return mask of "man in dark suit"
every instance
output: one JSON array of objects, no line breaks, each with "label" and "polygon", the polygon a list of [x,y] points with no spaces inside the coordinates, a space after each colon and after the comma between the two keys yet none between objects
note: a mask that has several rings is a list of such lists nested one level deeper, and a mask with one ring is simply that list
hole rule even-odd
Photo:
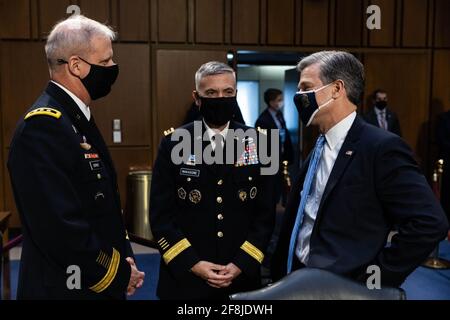
[{"label": "man in dark suit", "polygon": [[[157,294],[160,299],[226,299],[229,294],[258,288],[261,284],[260,269],[273,227],[273,184],[270,176],[260,175],[261,166],[255,141],[250,138],[236,139],[235,130],[250,129],[231,119],[236,106],[236,80],[234,70],[222,63],[210,62],[200,67],[196,75],[195,101],[199,105],[203,120],[194,122],[176,130],[167,130],[160,146],[153,171],[150,206],[151,226],[162,257],[161,261]],[[246,146],[244,154],[234,153],[231,164],[227,161],[208,163],[203,156],[212,148],[216,154],[226,154],[230,148],[229,139],[235,142],[245,140]],[[171,139],[180,132],[187,133],[190,148],[183,153],[183,161],[175,161],[173,153],[179,154],[179,143],[177,139]],[[200,143],[201,154],[195,153],[196,143]]]},{"label": "man in dark suit", "polygon": [[388,97],[386,91],[381,89],[376,89],[373,94],[373,102],[374,104],[372,109],[364,115],[364,119],[369,123],[383,129],[391,132],[401,137],[402,136],[401,131],[399,120],[396,114],[388,108]]},{"label": "man in dark suit", "polygon": [[[300,73],[299,92],[294,98],[302,123],[317,126],[321,132],[313,152],[308,158],[293,186],[288,202],[278,246],[273,261],[273,278],[277,279],[302,266],[325,269],[363,282],[372,274],[367,274],[368,265],[379,270],[381,286],[400,286],[405,279],[429,254],[446,235],[448,227],[445,215],[415,161],[412,152],[403,140],[396,135],[367,124],[355,114],[364,86],[364,70],[362,65],[352,54],[336,51],[323,51],[308,56],[299,63],[298,68]],[[387,237],[395,224],[398,232],[387,246]]]},{"label": "man in dark suit", "polygon": [[437,133],[436,137],[438,148],[439,155],[438,158],[444,160],[444,170],[442,178],[441,195],[441,203],[447,215],[448,220],[450,221],[450,159],[450,110],[438,116],[437,124]]},{"label": "man in dark suit", "polygon": [[[282,112],[283,104],[283,94],[279,89],[271,88],[265,91],[264,96],[264,100],[267,106],[267,107],[261,114],[255,123],[255,127],[267,130],[278,129],[280,138],[280,148],[279,152],[280,156],[280,168],[283,168],[283,162],[286,161],[290,164],[292,164],[294,155],[293,154],[293,148],[289,132]],[[283,196],[283,204],[285,204],[286,192],[283,195],[284,181],[283,170],[279,169],[275,183],[275,195],[274,200],[278,203],[282,194]]]},{"label": "man in dark suit", "polygon": [[283,95],[281,90],[273,88],[265,90],[264,96],[264,100],[267,106],[267,107],[261,114],[257,120],[255,126],[256,128],[260,127],[260,128],[269,130],[274,129],[280,129],[280,140],[281,154],[280,161],[287,161],[291,164],[293,160],[293,149],[291,140],[282,111],[283,105]]},{"label": "man in dark suit", "polygon": [[130,296],[143,282],[144,274],[137,270],[129,240],[123,224],[115,169],[106,145],[96,125],[88,107],[91,102],[107,95],[118,75],[118,67],[113,61],[112,41],[116,34],[106,26],[82,16],[75,16],[56,25],[47,40],[46,51],[52,81],[19,123],[11,144],[8,165],[16,203],[21,219],[24,238],[19,277],[18,298],[30,300],[43,299],[124,299],[127,292]]}]

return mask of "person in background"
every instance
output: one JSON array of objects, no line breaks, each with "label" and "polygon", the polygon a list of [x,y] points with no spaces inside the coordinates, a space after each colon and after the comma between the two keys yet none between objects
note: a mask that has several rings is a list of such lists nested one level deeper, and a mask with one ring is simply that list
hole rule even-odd
[{"label": "person in background", "polygon": [[388,99],[387,92],[382,89],[376,89],[373,94],[373,106],[371,110],[364,115],[364,119],[369,123],[383,129],[391,132],[401,137],[402,136],[399,119],[396,114],[388,108]]},{"label": "person in background", "polygon": [[[282,169],[282,163],[285,161],[292,165],[294,155],[293,148],[289,132],[287,128],[283,113],[282,112],[284,104],[283,101],[283,94],[281,90],[273,88],[269,88],[264,93],[264,100],[267,107],[261,114],[255,123],[255,127],[269,130],[278,129],[280,137],[280,167]],[[284,179],[281,169],[280,169],[277,178],[275,189],[275,201],[278,203],[283,193]]]}]

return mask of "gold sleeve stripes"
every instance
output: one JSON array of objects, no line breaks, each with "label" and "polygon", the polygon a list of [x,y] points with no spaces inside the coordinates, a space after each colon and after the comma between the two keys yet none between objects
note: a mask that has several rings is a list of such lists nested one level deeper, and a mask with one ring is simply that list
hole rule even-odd
[{"label": "gold sleeve stripes", "polygon": [[259,262],[261,264],[264,258],[264,254],[256,247],[249,242],[247,241],[245,241],[241,248],[244,251]]},{"label": "gold sleeve stripes", "polygon": [[166,264],[169,264],[174,258],[180,254],[185,250],[191,246],[191,243],[185,238],[177,243],[168,250],[167,251],[163,256],[163,258]]},{"label": "gold sleeve stripes", "polygon": [[89,289],[97,293],[100,293],[106,289],[110,286],[114,279],[117,273],[119,267],[120,261],[120,254],[117,250],[113,248],[113,251],[111,261],[109,264],[109,266],[105,275],[98,283],[91,287]]},{"label": "gold sleeve stripes", "polygon": [[158,242],[158,244],[162,250],[166,250],[170,245],[168,241],[164,238],[161,238]]},{"label": "gold sleeve stripes", "polygon": [[109,269],[111,262],[112,259],[102,251],[100,251],[100,253],[96,261],[96,262],[102,266],[106,269]]}]

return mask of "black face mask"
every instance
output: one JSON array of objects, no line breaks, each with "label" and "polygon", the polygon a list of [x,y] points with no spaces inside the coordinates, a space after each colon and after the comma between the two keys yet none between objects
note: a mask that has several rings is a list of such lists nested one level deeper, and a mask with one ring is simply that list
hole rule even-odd
[{"label": "black face mask", "polygon": [[198,99],[201,101],[200,112],[206,122],[213,125],[218,126],[224,125],[228,122],[233,119],[235,112],[238,106],[236,97],[211,98],[201,97],[197,95]]},{"label": "black face mask", "polygon": [[92,100],[96,100],[106,96],[110,93],[112,85],[114,84],[118,76],[119,72],[119,67],[116,63],[116,65],[108,66],[109,67],[92,64],[81,58],[80,59],[90,65],[91,67],[89,74],[85,78],[81,79],[81,81],[87,90]]},{"label": "black face mask", "polygon": [[387,102],[385,101],[376,101],[375,105],[378,109],[383,110],[387,107]]},{"label": "black face mask", "polygon": [[[80,57],[78,58],[91,66],[89,74],[84,78],[80,79],[84,86],[88,92],[92,100],[96,100],[106,96],[110,93],[112,85],[114,84],[118,76],[119,72],[119,68],[118,64],[107,67],[90,63]],[[69,63],[66,61],[58,58],[58,63]]]}]

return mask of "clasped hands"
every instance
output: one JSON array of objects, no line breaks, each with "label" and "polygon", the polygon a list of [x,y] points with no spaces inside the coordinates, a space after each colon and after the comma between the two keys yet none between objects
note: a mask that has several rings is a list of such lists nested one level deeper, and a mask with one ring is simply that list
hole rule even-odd
[{"label": "clasped hands", "polygon": [[228,287],[232,284],[233,280],[237,278],[242,272],[235,264],[231,263],[224,265],[220,265],[205,261],[200,261],[191,268],[191,270],[194,274],[207,281],[208,285],[215,288],[224,288]]}]

